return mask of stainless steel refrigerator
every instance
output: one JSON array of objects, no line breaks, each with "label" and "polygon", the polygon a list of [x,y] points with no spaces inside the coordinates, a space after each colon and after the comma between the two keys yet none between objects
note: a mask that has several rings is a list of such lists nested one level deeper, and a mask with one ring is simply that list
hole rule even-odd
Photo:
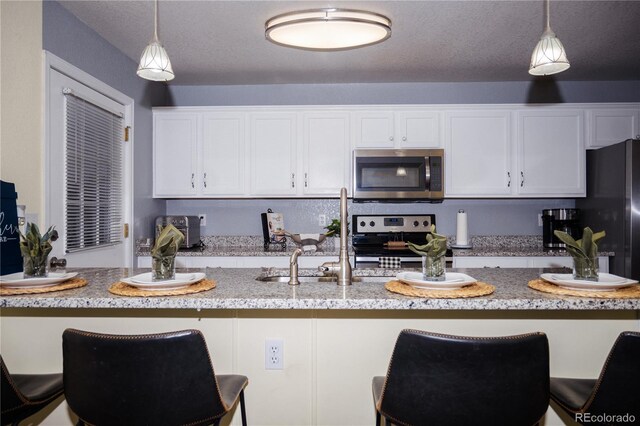
[{"label": "stainless steel refrigerator", "polygon": [[599,244],[599,251],[614,251],[615,255],[610,261],[610,273],[640,281],[640,139],[630,139],[613,145],[587,152],[587,198],[576,200],[576,207],[581,209],[581,224],[592,228],[593,232],[606,230],[606,236]]}]

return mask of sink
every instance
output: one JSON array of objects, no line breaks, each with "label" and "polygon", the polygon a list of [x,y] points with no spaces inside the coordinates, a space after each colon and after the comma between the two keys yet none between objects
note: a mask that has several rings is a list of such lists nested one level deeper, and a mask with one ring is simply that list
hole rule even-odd
[{"label": "sink", "polygon": [[[300,283],[321,283],[325,282],[330,283],[337,283],[337,277],[333,276],[300,276],[298,279]],[[365,281],[374,282],[386,282],[394,278],[392,277],[368,276],[356,276],[351,278],[353,282],[361,282]],[[257,281],[266,282],[279,282],[288,283],[290,276],[269,276],[267,277],[260,277],[256,278]]]},{"label": "sink", "polygon": [[[304,283],[327,282],[337,282],[337,277],[331,276],[302,276],[298,278],[299,282]],[[290,276],[270,276],[268,277],[260,277],[256,278],[257,281],[268,282],[289,282]],[[361,277],[354,277],[353,281],[358,282],[362,281]]]}]

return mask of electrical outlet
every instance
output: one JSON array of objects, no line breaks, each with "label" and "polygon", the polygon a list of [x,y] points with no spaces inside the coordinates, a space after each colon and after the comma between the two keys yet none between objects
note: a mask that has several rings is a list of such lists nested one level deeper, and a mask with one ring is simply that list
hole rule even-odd
[{"label": "electrical outlet", "polygon": [[319,214],[318,217],[318,225],[323,227],[326,226],[326,215],[324,214]]},{"label": "electrical outlet", "polygon": [[199,214],[200,222],[200,226],[206,226],[206,214]]},{"label": "electrical outlet", "polygon": [[283,370],[284,363],[283,360],[283,340],[265,340],[265,369],[270,370]]},{"label": "electrical outlet", "polygon": [[538,213],[538,226],[541,227],[543,226],[542,213]]}]

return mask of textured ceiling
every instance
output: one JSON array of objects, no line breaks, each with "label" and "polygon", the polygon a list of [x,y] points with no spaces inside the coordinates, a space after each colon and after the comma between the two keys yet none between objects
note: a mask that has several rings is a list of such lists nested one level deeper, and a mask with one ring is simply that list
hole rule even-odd
[{"label": "textured ceiling", "polygon": [[[168,51],[177,77],[170,84],[205,85],[303,83],[511,81],[529,80],[528,69],[531,53],[544,28],[544,4],[543,0],[489,1],[430,1],[189,1],[159,0],[159,38]],[[555,77],[560,80],[640,80],[640,0],[622,1],[583,1],[557,0],[551,2],[551,27],[565,46],[571,66],[569,70]],[[364,9],[384,14],[392,19],[392,36],[386,42],[365,48],[336,52],[312,52],[276,46],[264,39],[264,22],[279,13],[317,7],[335,7]],[[153,1],[60,1],[64,7],[136,62],[153,33]]]}]

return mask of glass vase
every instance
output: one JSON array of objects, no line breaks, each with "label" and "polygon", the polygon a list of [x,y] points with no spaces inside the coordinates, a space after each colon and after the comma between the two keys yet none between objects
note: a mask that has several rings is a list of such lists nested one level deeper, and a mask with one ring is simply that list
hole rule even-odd
[{"label": "glass vase", "polygon": [[598,274],[599,270],[598,259],[594,257],[595,258],[573,257],[573,278],[577,280],[598,281]]},{"label": "glass vase", "polygon": [[152,258],[152,281],[160,281],[171,280],[175,279],[175,256],[167,256],[165,257],[156,257]]},{"label": "glass vase", "polygon": [[446,270],[445,263],[445,257],[443,256],[438,257],[422,256],[422,270],[423,280],[428,281],[444,281],[446,277],[445,274]]},{"label": "glass vase", "polygon": [[48,276],[47,261],[48,263],[48,256],[23,256],[23,274],[24,278],[34,278],[39,277],[39,278]]}]

